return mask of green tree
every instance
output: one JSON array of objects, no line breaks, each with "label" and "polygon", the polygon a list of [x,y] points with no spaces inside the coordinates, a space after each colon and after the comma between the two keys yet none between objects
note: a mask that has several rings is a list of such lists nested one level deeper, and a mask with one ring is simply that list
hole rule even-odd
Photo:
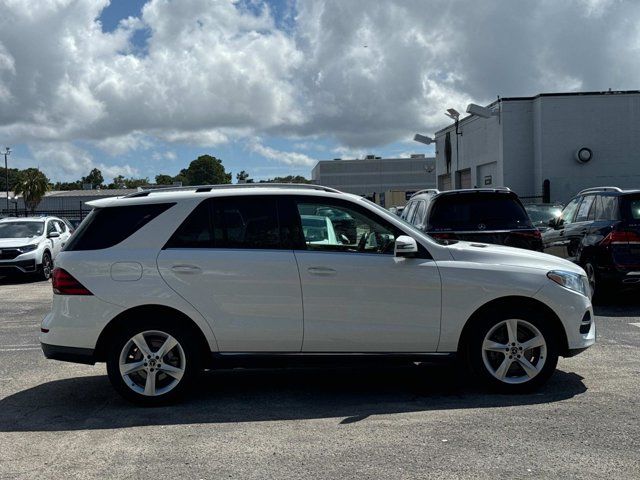
[{"label": "green tree", "polygon": [[[16,168],[8,168],[8,183],[10,191],[14,190],[15,186],[18,181],[21,171]],[[0,191],[3,192],[7,190],[6,181],[6,175],[4,167],[0,167]]]},{"label": "green tree", "polygon": [[15,187],[16,194],[21,194],[28,209],[33,213],[48,189],[49,185],[49,180],[43,173],[36,168],[28,168],[22,171],[19,179]]},{"label": "green tree", "polygon": [[119,175],[114,178],[113,177],[113,182],[108,185],[108,189],[121,189],[125,188],[125,177],[121,175]]},{"label": "green tree", "polygon": [[82,184],[91,184],[93,188],[97,188],[103,185],[104,181],[103,175],[99,169],[95,168],[85,177],[82,177]]},{"label": "green tree", "polygon": [[78,190],[82,188],[82,184],[81,180],[78,180],[74,182],[57,182],[50,187],[54,190],[68,191],[71,190]]},{"label": "green tree", "polygon": [[236,179],[238,183],[244,181],[245,181],[249,178],[249,174],[244,170],[243,170],[236,174]]},{"label": "green tree", "polygon": [[187,169],[180,172],[180,174],[186,173],[186,177],[189,185],[225,184],[231,183],[232,178],[232,174],[225,171],[224,167],[221,160],[209,155],[203,155],[192,161]]},{"label": "green tree", "polygon": [[307,179],[303,176],[298,175],[294,176],[290,175],[284,177],[276,177],[272,179],[262,180],[261,179],[260,183],[289,183],[308,184],[313,183]]},{"label": "green tree", "polygon": [[157,185],[172,185],[174,181],[174,177],[172,177],[169,175],[164,174],[160,174],[155,176],[155,181]]},{"label": "green tree", "polygon": [[124,182],[125,188],[131,189],[149,185],[149,180],[146,176],[145,178],[128,178],[124,179]]}]

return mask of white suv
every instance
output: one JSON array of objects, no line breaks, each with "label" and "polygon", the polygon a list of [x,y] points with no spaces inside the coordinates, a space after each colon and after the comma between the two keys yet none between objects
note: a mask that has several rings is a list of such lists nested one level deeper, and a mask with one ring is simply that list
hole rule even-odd
[{"label": "white suv", "polygon": [[54,261],[57,255],[71,236],[71,231],[68,225],[62,220],[56,217],[29,217],[25,218],[5,218],[0,221],[0,275],[31,274],[37,273],[43,279],[50,279]]},{"label": "white suv", "polygon": [[[127,197],[90,202],[94,209],[57,259],[53,280],[54,297],[52,311],[43,319],[40,339],[46,357],[91,364],[105,360],[112,385],[127,399],[144,404],[164,403],[181,395],[200,369],[249,365],[268,360],[375,356],[419,362],[439,357],[459,357],[484,383],[515,393],[541,385],[554,372],[559,356],[571,356],[594,344],[596,334],[588,285],[583,269],[557,257],[513,248],[465,242],[442,244],[368,200],[321,186],[259,185],[194,187],[177,191],[143,191]],[[321,222],[323,210],[338,220]]]}]

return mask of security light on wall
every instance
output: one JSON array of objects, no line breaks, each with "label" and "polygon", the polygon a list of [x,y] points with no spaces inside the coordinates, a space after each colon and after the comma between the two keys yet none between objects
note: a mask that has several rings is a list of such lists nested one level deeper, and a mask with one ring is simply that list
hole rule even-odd
[{"label": "security light on wall", "polygon": [[467,107],[466,112],[472,115],[478,116],[482,118],[490,118],[493,116],[498,115],[498,112],[482,106],[476,104],[470,103]]},{"label": "security light on wall", "polygon": [[423,135],[419,134],[415,134],[414,138],[414,142],[415,141],[428,145],[429,145],[436,142],[433,138]]},{"label": "security light on wall", "polygon": [[460,113],[456,110],[453,108],[449,108],[445,114],[446,115],[454,120],[458,120],[460,116]]}]

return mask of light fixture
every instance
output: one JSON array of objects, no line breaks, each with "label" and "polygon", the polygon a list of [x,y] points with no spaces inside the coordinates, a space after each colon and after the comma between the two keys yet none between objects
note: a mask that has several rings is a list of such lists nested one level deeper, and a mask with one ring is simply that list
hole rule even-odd
[{"label": "light fixture", "polygon": [[478,116],[482,118],[490,118],[494,116],[498,115],[498,111],[496,109],[495,111],[488,108],[476,104],[470,103],[467,107],[466,112],[470,114]]},{"label": "light fixture", "polygon": [[414,137],[414,141],[415,141],[428,145],[435,143],[435,139],[431,138],[431,137],[419,134],[415,134]]},{"label": "light fixture", "polygon": [[460,113],[456,110],[453,108],[449,108],[445,114],[446,115],[456,121],[459,119],[460,115]]}]

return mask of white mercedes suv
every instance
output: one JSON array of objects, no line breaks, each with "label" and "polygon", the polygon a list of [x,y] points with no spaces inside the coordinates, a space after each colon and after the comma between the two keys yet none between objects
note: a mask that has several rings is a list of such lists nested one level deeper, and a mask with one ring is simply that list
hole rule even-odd
[{"label": "white mercedes suv", "polygon": [[91,202],[93,209],[57,259],[53,277],[54,306],[41,325],[41,345],[47,358],[85,363],[106,362],[109,378],[117,391],[131,401],[147,405],[166,403],[183,394],[200,369],[253,365],[270,360],[287,361],[372,357],[424,362],[436,357],[459,358],[482,382],[508,392],[520,392],[540,386],[555,370],[559,356],[571,356],[594,344],[596,333],[586,273],[573,263],[541,253],[479,243],[437,241],[368,200],[325,187],[310,185],[251,184],[242,186],[210,186],[158,191],[142,191],[125,197]]}]

